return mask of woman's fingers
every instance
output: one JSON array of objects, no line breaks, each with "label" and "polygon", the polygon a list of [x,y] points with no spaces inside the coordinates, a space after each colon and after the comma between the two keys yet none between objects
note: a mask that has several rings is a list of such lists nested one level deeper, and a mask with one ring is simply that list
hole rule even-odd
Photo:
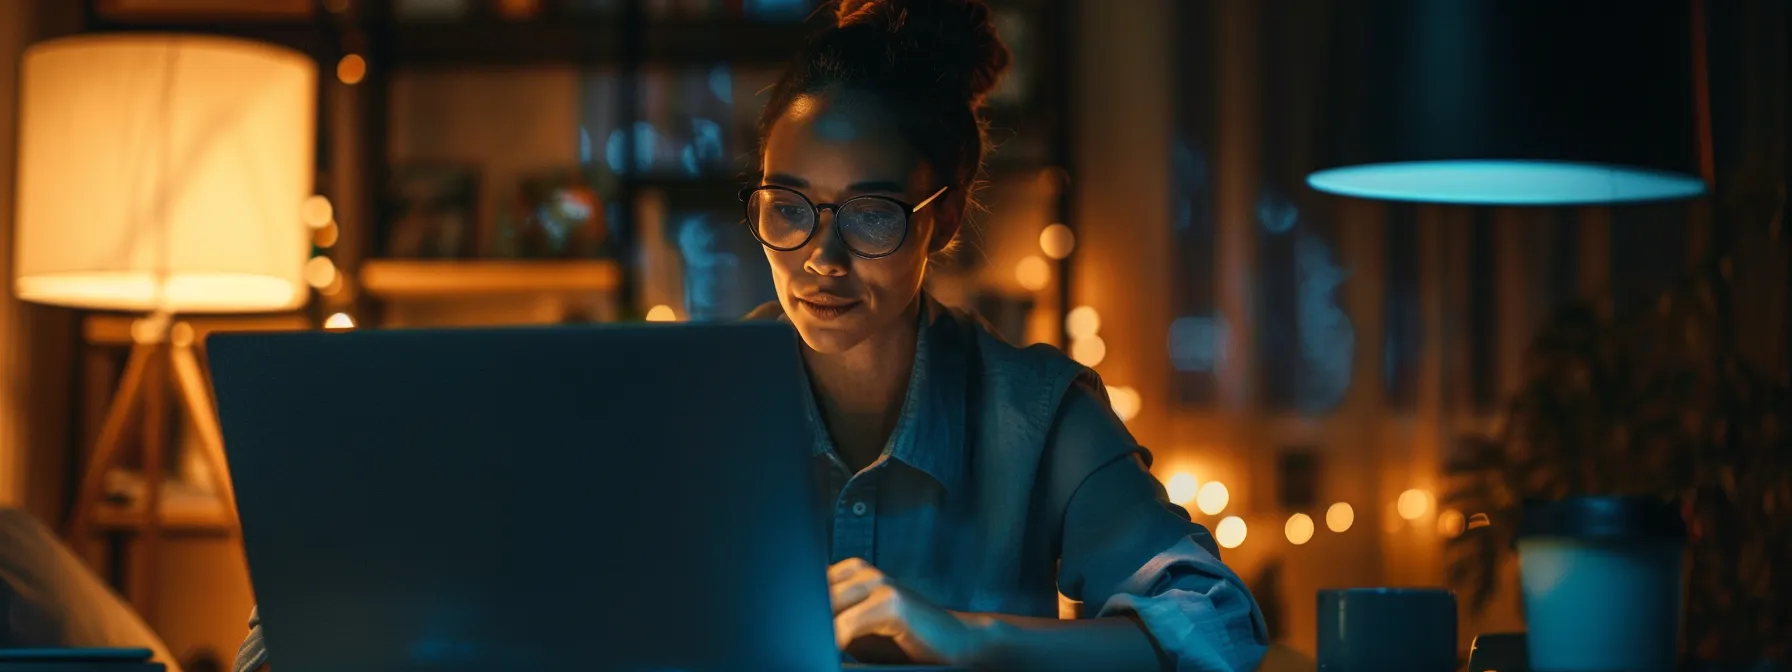
[{"label": "woman's fingers", "polygon": [[828,579],[831,584],[842,580],[867,568],[875,569],[870,563],[861,558],[853,557],[834,564],[828,569]]},{"label": "woman's fingers", "polygon": [[875,590],[888,584],[883,574],[874,570],[854,574],[830,585],[830,596],[834,613],[838,616],[842,611],[868,599]]},{"label": "woman's fingers", "polygon": [[895,589],[885,584],[871,590],[866,598],[837,613],[834,622],[838,647],[844,649],[859,637],[878,635],[893,637],[902,634],[896,608]]},{"label": "woman's fingers", "polygon": [[885,575],[870,563],[858,558],[850,558],[834,565],[829,571],[830,597],[834,611],[836,615],[868,598],[874,589],[888,584]]}]

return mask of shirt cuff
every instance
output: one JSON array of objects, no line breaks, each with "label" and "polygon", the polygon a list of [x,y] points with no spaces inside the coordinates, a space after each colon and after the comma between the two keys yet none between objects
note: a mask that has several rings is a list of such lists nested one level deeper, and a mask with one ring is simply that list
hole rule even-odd
[{"label": "shirt cuff", "polygon": [[267,663],[267,654],[259,621],[257,608],[253,610],[249,624],[251,630],[239,648],[232,670],[236,672],[254,672],[263,668]]},{"label": "shirt cuff", "polygon": [[1102,605],[1098,618],[1129,613],[1136,615],[1163,651],[1174,660],[1177,672],[1227,672],[1256,670],[1268,648],[1268,633],[1259,608],[1241,579],[1210,552],[1185,536],[1132,576]]}]

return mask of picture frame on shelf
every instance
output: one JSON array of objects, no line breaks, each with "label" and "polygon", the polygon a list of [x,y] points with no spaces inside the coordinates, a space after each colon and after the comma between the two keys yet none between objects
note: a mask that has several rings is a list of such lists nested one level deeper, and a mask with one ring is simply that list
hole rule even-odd
[{"label": "picture frame on shelf", "polygon": [[107,21],[152,23],[159,22],[238,20],[257,20],[280,21],[311,19],[314,15],[316,2],[312,0],[95,0],[93,10],[98,17]]},{"label": "picture frame on shelf", "polygon": [[385,214],[378,235],[377,248],[384,257],[406,259],[458,259],[479,256],[479,171],[471,166],[441,163],[415,163],[393,167],[385,197]]},{"label": "picture frame on shelf", "polygon": [[499,258],[535,259],[592,259],[613,257],[615,237],[612,233],[611,211],[617,192],[615,181],[607,172],[590,166],[537,170],[520,178],[504,208],[484,256]]}]

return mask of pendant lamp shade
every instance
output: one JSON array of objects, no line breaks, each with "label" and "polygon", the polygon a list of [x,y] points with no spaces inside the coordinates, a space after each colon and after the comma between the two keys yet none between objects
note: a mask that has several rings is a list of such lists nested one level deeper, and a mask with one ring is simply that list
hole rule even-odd
[{"label": "pendant lamp shade", "polygon": [[299,206],[313,191],[317,75],[314,63],[304,54],[267,44],[209,36],[126,33],[60,38],[31,46],[22,59],[15,290],[23,300],[78,308],[173,313],[263,312],[299,308],[308,297],[301,272],[311,250]]},{"label": "pendant lamp shade", "polygon": [[1317,190],[1341,195],[1381,200],[1488,205],[1564,205],[1674,200],[1702,195],[1707,187],[1701,175],[1691,0],[1368,0],[1343,4],[1350,9],[1334,23],[1320,125],[1320,157],[1307,182]]}]

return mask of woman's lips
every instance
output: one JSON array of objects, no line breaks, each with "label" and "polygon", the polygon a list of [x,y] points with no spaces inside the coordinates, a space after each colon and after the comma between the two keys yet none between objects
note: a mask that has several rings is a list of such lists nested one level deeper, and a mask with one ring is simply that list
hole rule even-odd
[{"label": "woman's lips", "polygon": [[806,312],[823,319],[834,319],[854,310],[861,305],[861,301],[831,296],[819,296],[811,299],[798,297],[796,301]]}]

